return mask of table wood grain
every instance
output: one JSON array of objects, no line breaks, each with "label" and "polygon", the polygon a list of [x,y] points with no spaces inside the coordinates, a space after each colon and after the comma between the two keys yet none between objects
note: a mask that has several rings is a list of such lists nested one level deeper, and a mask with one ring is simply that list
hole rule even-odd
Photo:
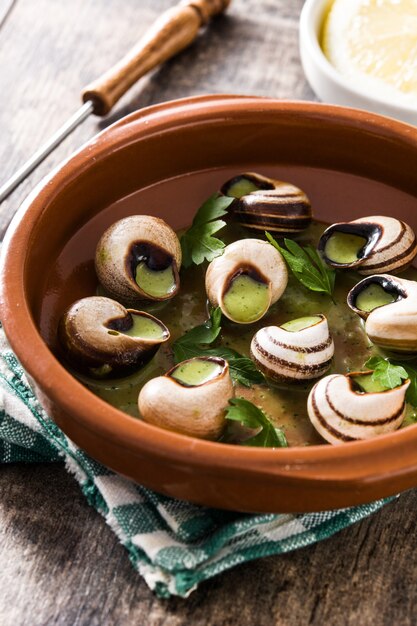
[{"label": "table wood grain", "polygon": [[[267,558],[235,568],[202,585],[189,599],[158,600],[131,566],[126,553],[102,518],[87,504],[74,479],[59,465],[2,466],[0,474],[0,626],[73,626],[118,625],[175,626],[188,623],[194,626],[333,625],[411,625],[417,622],[416,562],[417,534],[415,530],[417,491],[405,493],[377,514],[323,542],[283,556]],[[81,88],[119,58],[160,12],[172,5],[172,0],[0,0],[0,182],[6,179],[79,105]],[[36,183],[63,159],[103,127],[137,108],[177,97],[213,92],[268,95],[281,98],[310,99],[314,97],[303,76],[298,53],[298,18],[303,0],[233,0],[230,11],[202,34],[193,46],[136,85],[122,100],[107,119],[90,118],[65,142],[0,206],[0,229],[3,233],[19,205]]]}]

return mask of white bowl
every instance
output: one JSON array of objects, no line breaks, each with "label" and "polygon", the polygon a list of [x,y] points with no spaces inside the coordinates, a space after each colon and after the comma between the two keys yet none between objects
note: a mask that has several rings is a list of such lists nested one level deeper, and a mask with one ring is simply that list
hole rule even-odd
[{"label": "white bowl", "polygon": [[323,52],[319,42],[321,28],[327,11],[332,3],[332,0],[306,0],[300,18],[299,38],[300,42],[300,51],[303,68],[308,82],[318,97],[324,102],[364,109],[402,120],[417,126],[417,108],[397,103],[392,100],[385,100],[354,85],[339,72],[335,68],[327,59]]}]

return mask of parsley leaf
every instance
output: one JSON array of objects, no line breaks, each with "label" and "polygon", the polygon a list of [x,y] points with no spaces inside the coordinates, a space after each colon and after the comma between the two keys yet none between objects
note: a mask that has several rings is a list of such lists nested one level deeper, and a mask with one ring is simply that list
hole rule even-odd
[{"label": "parsley leaf", "polygon": [[379,382],[386,389],[392,389],[402,384],[403,381],[409,377],[407,370],[403,366],[392,364],[390,361],[379,356],[374,356],[366,361],[365,366],[371,370],[373,370],[372,379],[375,382]]},{"label": "parsley leaf", "polygon": [[201,325],[194,327],[173,343],[173,348],[175,359],[177,363],[197,355],[197,354],[188,355],[201,344],[211,344],[217,338],[221,331],[221,310],[219,306],[211,311],[209,319]]},{"label": "parsley leaf", "polygon": [[221,309],[218,307],[211,311],[210,318],[203,324],[192,329],[174,342],[173,347],[175,362],[178,363],[194,357],[205,356],[216,356],[224,359],[228,361],[232,379],[244,386],[249,387],[253,384],[261,384],[265,382],[263,374],[257,370],[253,362],[250,358],[242,356],[239,352],[229,348],[220,346],[208,348],[217,338],[221,331]]},{"label": "parsley leaf", "polygon": [[221,255],[225,245],[221,240],[212,236],[224,227],[226,222],[218,218],[227,214],[227,209],[235,198],[220,195],[216,193],[203,203],[203,205],[198,209],[191,226],[182,236],[180,241],[182,250],[183,264],[186,268],[194,264],[198,265],[204,262],[204,260],[211,261],[216,257]]},{"label": "parsley leaf", "polygon": [[302,247],[294,241],[289,239],[284,239],[286,249],[280,246],[270,233],[264,232],[270,244],[274,246],[281,254],[287,263],[293,274],[302,285],[313,291],[325,293],[332,297],[335,280],[335,270],[331,269],[325,264],[317,251],[311,246]]},{"label": "parsley leaf", "polygon": [[229,406],[226,411],[226,419],[236,421],[251,429],[260,429],[258,433],[252,437],[244,441],[242,445],[248,446],[269,447],[289,447],[283,431],[274,427],[272,423],[262,410],[246,399],[240,397],[238,398],[233,398],[229,400]]},{"label": "parsley leaf", "polygon": [[237,382],[246,387],[249,387],[253,384],[261,384],[265,383],[265,379],[263,375],[256,367],[252,360],[237,353],[235,357],[226,359],[229,363],[231,377]]}]

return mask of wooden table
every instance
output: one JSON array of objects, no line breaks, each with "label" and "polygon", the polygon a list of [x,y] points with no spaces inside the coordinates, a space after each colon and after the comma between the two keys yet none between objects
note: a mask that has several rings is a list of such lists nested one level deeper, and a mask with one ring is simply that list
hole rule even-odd
[{"label": "wooden table", "polygon": [[[156,599],[130,564],[125,552],[101,517],[87,504],[73,478],[59,465],[1,467],[0,479],[0,626],[43,625],[91,626],[136,624],[149,626],[198,625],[343,625],[382,624],[399,626],[417,623],[416,559],[417,535],[415,530],[417,491],[409,492],[371,518],[319,544],[284,556],[268,558],[238,567],[206,583],[187,600],[173,599],[166,601]],[[0,180],[6,179],[40,143],[78,106],[80,88],[116,60],[161,11],[174,3],[169,0],[16,0],[0,0]],[[4,230],[16,208],[37,181],[99,129],[139,107],[177,97],[210,92],[234,92],[300,99],[314,98],[302,74],[298,51],[298,18],[303,0],[233,0],[231,9],[188,50],[133,88],[121,101],[112,115],[101,123],[92,117],[58,148],[0,208],[0,228]]]}]

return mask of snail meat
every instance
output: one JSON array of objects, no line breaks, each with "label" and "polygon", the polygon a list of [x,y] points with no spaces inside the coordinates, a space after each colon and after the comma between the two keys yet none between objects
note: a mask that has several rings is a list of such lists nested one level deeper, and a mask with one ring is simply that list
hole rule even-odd
[{"label": "snail meat", "polygon": [[288,234],[301,232],[310,225],[312,217],[310,201],[304,192],[297,187],[289,183],[273,179],[251,172],[239,175],[229,180],[222,186],[221,191],[224,195],[236,198],[230,208],[231,212],[245,227],[262,232],[267,230],[273,233]]}]

